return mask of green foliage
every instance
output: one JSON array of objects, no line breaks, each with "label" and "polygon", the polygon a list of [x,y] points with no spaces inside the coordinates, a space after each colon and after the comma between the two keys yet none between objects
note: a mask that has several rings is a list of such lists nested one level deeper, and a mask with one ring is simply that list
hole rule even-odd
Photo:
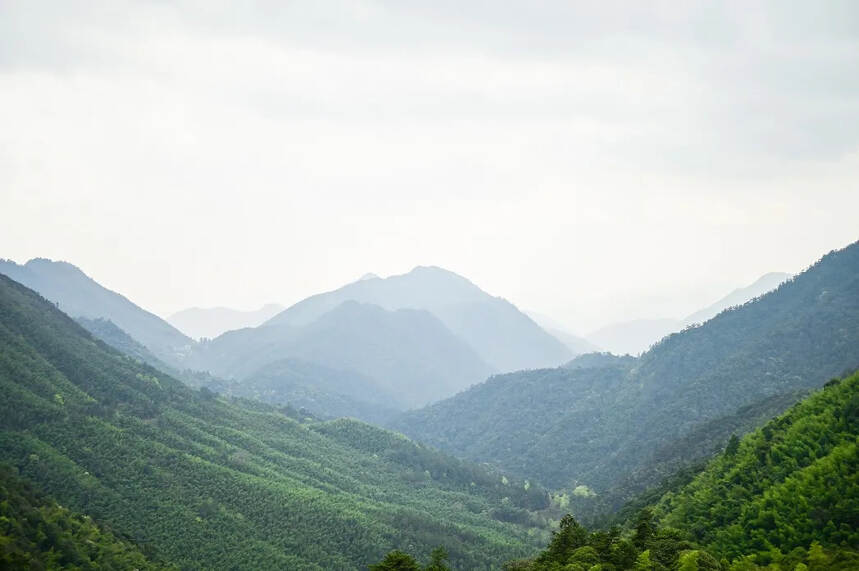
[{"label": "green foliage", "polygon": [[771,292],[744,305],[724,311],[706,323],[669,336],[637,359],[599,357],[575,360],[568,368],[523,371],[494,377],[450,399],[401,416],[391,426],[415,438],[472,460],[490,463],[553,487],[571,489],[583,483],[598,493],[600,498],[572,497],[574,510],[581,515],[585,506],[611,510],[691,462],[704,458],[723,448],[731,433],[746,433],[780,413],[829,378],[859,367],[859,243],[829,254],[805,272]]},{"label": "green foliage", "polygon": [[545,536],[541,528],[492,519],[493,511],[508,506],[523,510],[524,500],[502,492],[499,476],[420,447],[394,434],[352,421],[321,424],[311,421],[300,423],[261,403],[235,402],[189,388],[172,377],[117,352],[92,337],[48,302],[16,283],[0,275],[0,421],[0,458],[70,509],[86,514],[145,548],[146,555],[189,569],[214,568],[257,569],[360,569],[394,549],[406,547],[426,559],[434,546],[445,544],[453,568],[482,569],[534,553]]},{"label": "green foliage", "polygon": [[73,512],[38,494],[8,466],[0,464],[0,569],[136,569],[143,570],[168,568],[163,565],[149,561],[136,546],[103,529],[90,518]]}]

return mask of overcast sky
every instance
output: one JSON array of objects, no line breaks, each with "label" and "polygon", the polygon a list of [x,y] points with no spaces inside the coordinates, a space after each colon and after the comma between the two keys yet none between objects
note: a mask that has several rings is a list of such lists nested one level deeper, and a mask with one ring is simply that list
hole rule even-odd
[{"label": "overcast sky", "polygon": [[432,263],[461,273],[492,294],[554,317],[581,334],[611,321],[644,317],[681,317],[769,271],[798,272],[826,252],[859,239],[859,7],[857,2],[614,2],[213,2],[52,2],[0,0],[0,256],[22,262],[37,256],[67,260],[149,310],[165,315],[188,306],[256,307],[271,300],[287,304],[374,272],[385,276]]}]

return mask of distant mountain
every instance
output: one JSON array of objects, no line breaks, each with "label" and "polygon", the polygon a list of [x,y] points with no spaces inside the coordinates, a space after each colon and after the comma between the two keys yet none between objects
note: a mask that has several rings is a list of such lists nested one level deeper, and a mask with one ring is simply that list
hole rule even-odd
[{"label": "distant mountain", "polygon": [[393,392],[382,387],[374,380],[351,371],[336,370],[313,363],[296,359],[286,359],[268,364],[242,381],[231,384],[226,392],[231,395],[252,398],[276,405],[290,405],[299,409],[303,408],[324,419],[350,417],[377,424],[383,424],[406,408]]},{"label": "distant mountain", "polygon": [[214,338],[228,331],[250,327],[256,327],[282,311],[284,307],[278,304],[267,304],[256,310],[244,311],[224,307],[204,308],[190,308],[175,313],[166,318],[169,323],[193,339],[207,338]]},{"label": "distant mountain", "polygon": [[661,339],[690,325],[703,323],[726,309],[743,304],[774,289],[793,276],[786,273],[773,272],[766,274],[748,286],[737,289],[716,302],[682,319],[665,318],[661,319],[644,319],[615,323],[604,327],[588,335],[587,340],[616,354],[626,354],[637,355],[645,351]]},{"label": "distant mountain", "polygon": [[682,329],[684,323],[680,320],[667,318],[665,319],[641,319],[611,324],[591,333],[586,337],[589,341],[613,353],[621,355],[627,354],[634,355],[640,354],[665,336]]},{"label": "distant mountain", "polygon": [[831,253],[805,272],[752,302],[725,311],[703,324],[666,337],[638,359],[628,360],[596,359],[596,366],[528,371],[496,376],[454,397],[403,415],[390,425],[413,437],[471,459],[489,462],[553,486],[585,484],[603,493],[626,481],[632,487],[617,492],[626,497],[654,483],[684,463],[709,454],[725,438],[724,426],[746,430],[795,400],[801,393],[820,386],[828,379],[859,366],[859,242]]},{"label": "distant mountain", "polygon": [[76,267],[66,262],[35,258],[20,266],[11,260],[0,260],[0,272],[34,290],[47,299],[57,304],[62,311],[73,317],[83,317],[91,320],[101,318],[108,319],[143,345],[160,359],[177,366],[194,341],[189,338],[159,317],[139,307],[123,296],[105,288],[93,280]]},{"label": "distant mountain", "polygon": [[196,346],[187,362],[190,368],[209,371],[217,375],[238,380],[245,380],[265,365],[288,358],[300,359],[343,371],[351,371],[370,378],[400,399],[405,406],[418,406],[453,394],[485,378],[494,371],[465,343],[448,330],[441,321],[427,311],[412,309],[387,310],[373,304],[345,301],[324,313],[290,323],[277,318],[259,327],[233,331]]},{"label": "distant mountain", "polygon": [[417,267],[408,273],[383,279],[370,275],[334,291],[316,295],[297,303],[271,319],[269,325],[283,324],[302,326],[310,323],[343,302],[348,300],[377,305],[389,310],[404,309],[422,309],[430,312],[443,322],[448,329],[471,346],[486,363],[496,370],[507,371],[558,365],[570,359],[574,355],[563,343],[542,329],[530,318],[506,300],[489,295],[463,277],[438,267]]},{"label": "distant mountain", "polygon": [[751,300],[777,288],[781,284],[791,278],[793,274],[773,272],[764,275],[748,286],[737,289],[715,303],[688,316],[683,320],[684,326],[704,322],[714,317],[723,311],[732,307],[741,305]]},{"label": "distant mountain", "polygon": [[[545,490],[434,451],[398,435],[357,421],[299,422],[279,409],[259,403],[219,398],[209,391],[198,391],[97,341],[66,314],[28,288],[0,274],[0,461],[67,509],[93,518],[85,524],[82,550],[74,547],[78,523],[65,521],[70,514],[49,506],[14,527],[20,503],[10,498],[15,491],[3,488],[0,567],[21,568],[5,557],[30,543],[43,550],[57,542],[57,549],[47,555],[46,568],[94,568],[83,557],[92,552],[105,569],[145,568],[141,558],[96,530],[95,521],[116,538],[132,539],[152,561],[169,563],[180,569],[363,569],[394,548],[407,546],[423,558],[440,543],[449,550],[452,567],[459,569],[499,568],[504,561],[530,555],[543,532],[533,510],[544,509],[550,500]],[[60,558],[78,552],[77,559]]]},{"label": "distant mountain", "polygon": [[533,311],[525,311],[526,314],[548,333],[563,343],[571,352],[574,356],[594,352],[600,351],[599,347],[583,337],[573,334],[566,330],[565,326],[556,321],[550,317]]}]

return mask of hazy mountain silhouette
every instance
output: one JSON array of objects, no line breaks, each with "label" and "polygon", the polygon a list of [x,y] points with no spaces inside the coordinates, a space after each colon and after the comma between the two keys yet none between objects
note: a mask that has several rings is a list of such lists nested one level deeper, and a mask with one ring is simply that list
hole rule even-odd
[{"label": "hazy mountain silhouette", "polygon": [[506,300],[489,295],[465,278],[442,268],[418,266],[408,273],[383,279],[370,275],[333,291],[312,296],[292,306],[271,319],[268,324],[306,325],[345,301],[350,300],[374,304],[389,310],[408,308],[429,311],[441,320],[449,330],[470,345],[485,362],[495,369],[505,371],[559,365],[574,355],[563,343],[545,331],[530,318]]},{"label": "hazy mountain silhouette", "polygon": [[17,264],[11,260],[0,260],[0,272],[36,291],[47,299],[57,304],[62,311],[71,316],[92,319],[102,318],[108,319],[159,358],[172,365],[177,365],[193,343],[191,339],[158,316],[143,309],[121,295],[105,288],[82,272],[79,268],[66,262],[35,258],[22,265]]},{"label": "hazy mountain silhouette", "polygon": [[448,330],[441,321],[427,311],[412,309],[387,310],[371,304],[346,301],[306,323],[287,323],[271,321],[259,327],[232,331],[197,346],[188,361],[189,367],[236,379],[244,379],[267,364],[287,358],[296,358],[341,370],[353,371],[372,378],[384,388],[399,396],[407,406],[416,406],[451,395],[485,378],[494,371],[464,342]]},{"label": "hazy mountain silhouette", "polygon": [[190,337],[195,339],[216,337],[228,331],[250,327],[256,327],[282,311],[284,307],[278,304],[267,304],[257,310],[239,310],[225,307],[203,308],[195,307],[179,311],[167,317],[169,323]]},{"label": "hazy mountain silhouette", "polygon": [[772,290],[791,277],[791,274],[775,272],[764,275],[748,286],[739,288],[712,304],[682,319],[667,318],[661,319],[641,319],[616,323],[600,328],[587,336],[587,340],[613,353],[638,355],[667,335],[680,330],[689,325],[705,322],[724,310],[744,303]]}]

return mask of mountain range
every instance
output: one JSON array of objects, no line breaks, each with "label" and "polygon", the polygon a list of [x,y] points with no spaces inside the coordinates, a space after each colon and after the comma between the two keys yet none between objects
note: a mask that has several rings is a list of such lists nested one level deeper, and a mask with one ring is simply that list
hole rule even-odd
[{"label": "mountain range", "polygon": [[214,338],[228,331],[250,327],[256,327],[269,319],[284,309],[281,304],[269,303],[258,309],[247,311],[223,307],[203,308],[194,307],[176,312],[165,318],[169,323],[193,339]]},{"label": "mountain range", "polygon": [[762,276],[750,285],[736,289],[716,302],[681,319],[668,318],[631,320],[607,325],[587,335],[587,340],[597,347],[618,354],[627,354],[638,355],[663,338],[688,326],[705,322],[726,309],[743,304],[776,288],[785,281],[791,278],[791,274],[776,272],[771,272]]},{"label": "mountain range", "polygon": [[726,309],[705,323],[668,336],[638,358],[599,358],[579,366],[519,372],[496,376],[456,396],[398,418],[389,425],[410,436],[473,460],[491,463],[517,473],[531,475],[549,486],[573,488],[583,484],[620,502],[661,479],[689,461],[706,456],[735,430],[746,431],[790,406],[805,391],[821,386],[827,379],[859,366],[859,243],[827,255],[809,269],[770,292],[741,306]]},{"label": "mountain range", "polygon": [[38,292],[44,297],[54,303],[64,312],[72,317],[81,317],[90,320],[101,318],[110,320],[160,359],[173,366],[179,366],[192,345],[194,341],[158,316],[143,309],[121,295],[102,286],[73,265],[66,262],[35,258],[21,265],[9,260],[0,260],[0,273]]},{"label": "mountain range", "polygon": [[[185,569],[268,568],[304,570],[364,568],[393,548],[408,548],[425,555],[442,542],[458,568],[479,569],[497,568],[504,560],[530,554],[546,532],[528,514],[548,506],[547,491],[423,447],[401,436],[354,420],[305,423],[288,415],[289,411],[251,401],[217,398],[210,390],[195,391],[179,381],[100,342],[50,302],[8,277],[0,275],[0,422],[0,461],[62,505],[141,547],[149,560]],[[3,524],[0,534],[7,546],[6,534],[20,531]],[[50,543],[43,530],[38,545]],[[101,541],[92,523],[90,537]],[[0,509],[14,516],[5,500]],[[510,514],[524,514],[512,524]],[[140,557],[129,550],[128,561]]]}]

